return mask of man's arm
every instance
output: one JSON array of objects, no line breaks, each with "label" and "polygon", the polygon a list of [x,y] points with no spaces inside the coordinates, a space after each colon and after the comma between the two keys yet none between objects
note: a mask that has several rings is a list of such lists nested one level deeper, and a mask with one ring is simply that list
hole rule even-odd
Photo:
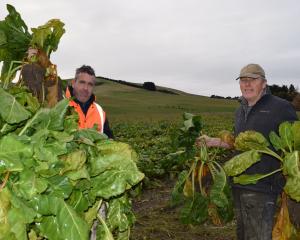
[{"label": "man's arm", "polygon": [[107,117],[104,123],[104,126],[103,133],[107,135],[109,137],[107,138],[114,139],[113,133],[111,129],[110,128],[109,123]]}]

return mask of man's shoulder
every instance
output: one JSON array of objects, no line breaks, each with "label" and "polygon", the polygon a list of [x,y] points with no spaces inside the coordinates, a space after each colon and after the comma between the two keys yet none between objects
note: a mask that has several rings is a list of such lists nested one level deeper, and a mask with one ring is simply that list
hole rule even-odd
[{"label": "man's shoulder", "polygon": [[293,105],[290,102],[284,99],[277,96],[273,95],[270,94],[265,97],[265,101],[266,103],[278,108],[283,107],[290,107]]},{"label": "man's shoulder", "polygon": [[99,111],[103,111],[104,113],[104,111],[100,104],[98,104],[95,100],[93,103],[97,109]]}]

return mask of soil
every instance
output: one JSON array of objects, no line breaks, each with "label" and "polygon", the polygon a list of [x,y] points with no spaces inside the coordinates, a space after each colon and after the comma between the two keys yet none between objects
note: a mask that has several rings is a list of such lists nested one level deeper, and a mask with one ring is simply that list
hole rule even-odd
[{"label": "soil", "polygon": [[135,224],[132,229],[130,239],[135,240],[198,240],[202,239],[213,240],[231,240],[235,239],[235,223],[233,222],[221,227],[217,227],[209,224],[199,225],[188,225],[182,224],[179,220],[179,208],[171,207],[170,204],[170,196],[175,183],[168,179],[166,180],[162,180],[157,187],[153,188],[144,189],[142,195],[133,200],[133,209],[137,218]]}]

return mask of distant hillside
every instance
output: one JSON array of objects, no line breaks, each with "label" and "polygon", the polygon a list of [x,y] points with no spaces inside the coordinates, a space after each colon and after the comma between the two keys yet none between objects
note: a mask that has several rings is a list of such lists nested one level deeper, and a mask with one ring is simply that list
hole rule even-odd
[{"label": "distant hillside", "polygon": [[154,91],[145,90],[142,86],[142,84],[122,82],[101,77],[97,77],[97,83],[95,89],[95,93],[97,101],[104,109],[107,113],[108,118],[114,122],[138,120],[147,121],[170,120],[176,120],[181,121],[183,112],[207,114],[224,114],[230,118],[233,118],[233,113],[239,103],[236,101],[224,99],[214,99],[202,96],[190,94],[174,89],[156,86],[158,90]]},{"label": "distant hillside", "polygon": [[[98,76],[97,77],[97,84],[101,84],[101,80],[111,81],[113,82],[117,82],[117,83],[133,87],[146,89],[147,90],[144,85],[146,84],[144,83],[135,83],[122,80],[116,80],[104,77]],[[159,86],[155,85],[156,89],[155,91],[171,94],[176,94],[180,95],[185,94],[183,95],[190,94],[176,89],[175,89]],[[145,82],[148,83],[150,82]],[[153,84],[155,84],[154,82]]]}]

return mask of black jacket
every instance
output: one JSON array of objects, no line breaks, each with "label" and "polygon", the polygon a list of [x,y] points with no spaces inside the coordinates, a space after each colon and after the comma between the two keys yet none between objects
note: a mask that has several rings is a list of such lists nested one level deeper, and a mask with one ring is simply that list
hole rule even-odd
[{"label": "black jacket", "polygon": [[[236,136],[241,132],[249,130],[253,130],[259,132],[265,136],[268,141],[269,139],[269,134],[272,130],[278,133],[279,126],[282,122],[287,121],[293,122],[293,121],[297,120],[296,112],[293,106],[287,101],[278,97],[268,94],[264,94],[261,98],[254,106],[250,108],[243,104],[237,109],[235,116],[235,134]],[[280,193],[285,183],[283,175],[279,172],[259,181],[255,184],[244,185],[234,184],[233,187],[237,187],[261,192],[272,193]],[[279,168],[281,163],[277,159],[263,153],[261,160],[253,165],[245,171],[245,174],[260,174],[269,173]]]}]

